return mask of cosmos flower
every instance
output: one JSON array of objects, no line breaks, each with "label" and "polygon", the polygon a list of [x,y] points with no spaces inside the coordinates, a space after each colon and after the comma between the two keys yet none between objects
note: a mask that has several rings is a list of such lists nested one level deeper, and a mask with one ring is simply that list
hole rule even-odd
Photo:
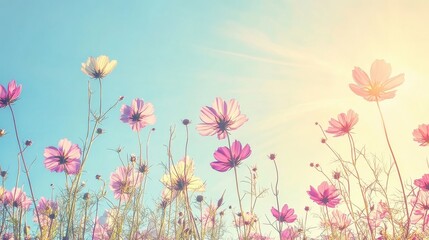
[{"label": "cosmos flower", "polygon": [[170,196],[183,196],[184,191],[188,190],[194,192],[201,192],[205,191],[205,187],[203,183],[200,178],[194,176],[194,163],[191,158],[188,156],[178,162],[175,166],[171,167],[170,172],[165,174],[161,179],[161,181],[164,185],[166,187],[166,191],[165,195]]},{"label": "cosmos flower", "polygon": [[21,208],[24,210],[28,210],[31,204],[32,204],[32,200],[28,197],[27,197],[25,192],[23,192],[21,188],[14,188],[10,191],[6,191],[4,194],[3,204],[8,205],[11,207]]},{"label": "cosmos flower", "polygon": [[136,98],[132,102],[131,106],[123,105],[120,110],[122,115],[121,116],[121,121],[129,124],[134,131],[138,131],[148,125],[152,125],[156,122],[156,118],[154,114],[154,106],[150,103],[146,103],[141,99]]},{"label": "cosmos flower", "polygon": [[334,185],[330,185],[325,181],[318,186],[317,190],[312,186],[310,186],[310,191],[307,191],[307,192],[312,200],[318,204],[322,206],[326,206],[332,208],[333,208],[338,204],[339,204],[340,200],[339,196],[340,194]]},{"label": "cosmos flower", "polygon": [[349,134],[350,132],[358,121],[358,114],[357,114],[352,110],[348,110],[347,114],[341,112],[338,116],[338,120],[337,120],[333,118],[329,121],[329,125],[330,125],[326,131],[328,133],[335,134],[334,137],[343,136],[341,135]]},{"label": "cosmos flower", "polygon": [[250,145],[246,144],[243,148],[241,143],[239,141],[235,140],[231,146],[231,149],[227,147],[222,147],[218,148],[214,154],[214,158],[218,161],[212,162],[210,163],[211,167],[215,170],[220,172],[224,172],[239,165],[241,161],[249,157],[251,153]]},{"label": "cosmos flower", "polygon": [[429,174],[424,174],[422,177],[422,178],[414,180],[414,185],[415,185],[421,189],[423,191],[429,191]]},{"label": "cosmos flower", "polygon": [[45,148],[44,155],[45,159],[44,163],[46,168],[52,172],[61,172],[65,171],[68,174],[76,174],[79,172],[81,163],[80,160],[81,154],[81,150],[77,144],[73,144],[67,139],[65,138],[60,140],[58,144],[58,148],[51,146]]},{"label": "cosmos flower", "polygon": [[[256,232],[252,233],[250,233],[246,239],[255,240],[272,240],[272,238],[265,236],[262,235]],[[240,240],[244,240],[245,239],[244,237],[240,237]]]},{"label": "cosmos flower", "polygon": [[271,212],[272,214],[279,222],[283,222],[292,223],[296,220],[297,216],[298,215],[294,214],[294,209],[292,208],[288,208],[288,205],[286,204],[283,205],[281,212],[273,207],[272,206]]},{"label": "cosmos flower", "polygon": [[352,73],[354,80],[357,84],[349,84],[350,89],[356,94],[362,97],[368,101],[380,101],[393,98],[395,95],[396,90],[392,90],[396,87],[402,84],[404,80],[404,74],[400,74],[396,76],[390,78],[391,72],[391,65],[387,63],[383,60],[375,60],[371,67],[370,73],[370,77],[361,69],[359,67],[355,67]]},{"label": "cosmos flower", "polygon": [[413,131],[414,141],[420,143],[420,146],[427,146],[429,143],[429,124],[422,124],[418,126],[418,128]]},{"label": "cosmos flower", "polygon": [[250,225],[254,225],[252,224],[258,220],[258,219],[256,215],[249,212],[245,212],[244,214],[243,212],[243,216],[242,218],[240,213],[236,215],[234,222],[235,220],[235,226],[239,227],[244,225],[248,226]]},{"label": "cosmos flower", "polygon": [[351,221],[347,215],[336,209],[334,209],[332,213],[331,222],[332,226],[336,227],[337,229],[341,231],[345,230],[349,225],[350,227]]},{"label": "cosmos flower", "polygon": [[429,206],[429,191],[420,191],[417,196],[412,197],[410,201],[414,209],[413,213],[411,217],[411,223],[416,224],[421,221],[423,220],[425,226],[429,224],[429,218],[428,214]]},{"label": "cosmos flower", "polygon": [[197,125],[197,129],[200,134],[204,136],[211,136],[217,134],[218,139],[224,139],[229,132],[237,129],[241,126],[248,120],[246,116],[240,113],[240,107],[238,103],[235,99],[231,99],[228,103],[221,98],[217,97],[214,102],[212,107],[206,106],[201,109],[200,120],[203,122]]},{"label": "cosmos flower", "polygon": [[286,228],[286,229],[282,231],[281,236],[281,240],[294,240],[299,237],[299,232],[297,231],[292,227],[290,227]]},{"label": "cosmos flower", "polygon": [[22,85],[16,85],[16,81],[14,80],[13,80],[8,83],[8,87],[7,91],[3,85],[0,85],[0,108],[3,108],[8,106],[15,102],[19,97],[21,93]]},{"label": "cosmos flower", "polygon": [[[49,227],[49,226],[54,219],[58,217],[58,203],[54,201],[48,200],[44,197],[41,197],[36,208],[37,208],[39,215],[40,221],[43,227]],[[36,214],[36,212],[34,212],[34,216],[33,220],[34,222],[38,222]]]},{"label": "cosmos flower", "polygon": [[96,58],[92,57],[88,58],[86,62],[81,64],[81,71],[92,78],[97,79],[101,79],[105,77],[116,67],[117,63],[116,59],[111,61],[110,62],[109,57],[102,55]]},{"label": "cosmos flower", "polygon": [[201,219],[204,229],[210,229],[216,226],[216,217],[217,207],[213,204],[211,204],[205,209]]},{"label": "cosmos flower", "polygon": [[115,199],[121,199],[121,201],[127,201],[136,188],[140,185],[143,179],[143,175],[139,173],[135,168],[123,166],[118,168],[115,172],[111,173],[110,180],[110,188],[114,193]]}]

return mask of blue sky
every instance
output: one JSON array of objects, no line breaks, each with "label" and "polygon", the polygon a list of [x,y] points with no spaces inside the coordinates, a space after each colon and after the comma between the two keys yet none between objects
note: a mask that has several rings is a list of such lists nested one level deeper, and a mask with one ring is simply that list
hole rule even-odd
[{"label": "blue sky", "polygon": [[[212,137],[202,137],[195,131],[200,107],[211,104],[215,97],[235,98],[240,102],[242,111],[249,117],[249,122],[232,134],[232,138],[251,145],[253,152],[251,159],[241,167],[240,175],[246,174],[246,166],[259,165],[262,186],[269,188],[272,177],[273,165],[267,163],[266,154],[277,152],[282,175],[280,199],[296,209],[301,217],[305,205],[315,206],[306,195],[309,185],[318,185],[323,179],[308,167],[309,162],[319,162],[330,169],[333,156],[319,143],[321,134],[313,122],[322,122],[326,128],[328,119],[351,108],[360,114],[360,121],[356,127],[357,142],[388,161],[389,157],[375,106],[354,95],[347,86],[352,82],[351,71],[355,65],[367,71],[374,59],[384,59],[392,64],[393,74],[405,73],[405,83],[399,87],[397,97],[382,103],[395,146],[398,150],[399,165],[404,167],[405,178],[409,182],[427,172],[426,160],[427,151],[412,141],[411,131],[419,124],[429,122],[426,102],[429,72],[427,65],[429,34],[425,31],[428,20],[425,1],[404,2],[398,1],[325,1],[321,3],[310,1],[227,1],[221,2],[133,1],[76,1],[65,3],[49,1],[26,3],[19,1],[4,1],[0,8],[0,24],[2,35],[0,47],[0,83],[4,85],[12,79],[23,85],[21,99],[13,106],[16,112],[21,140],[32,139],[34,144],[25,154],[28,161],[34,161],[31,170],[31,177],[37,187],[36,196],[48,195],[50,182],[60,183],[65,177],[60,174],[50,173],[43,167],[43,149],[65,137],[79,145],[85,133],[87,77],[80,70],[80,64],[90,56],[106,55],[118,61],[117,68],[103,81],[104,109],[122,95],[126,97],[122,103],[130,104],[132,99],[138,97],[154,104],[157,121],[151,143],[151,168],[148,200],[157,199],[161,191],[160,179],[162,172],[161,162],[166,162],[165,146],[170,126],[176,125],[176,136],[173,148],[176,161],[183,156],[184,132],[181,120],[187,118],[191,119],[189,152],[196,162],[196,174],[207,181],[207,196],[216,199],[233,178],[233,173],[216,173],[209,167],[214,149],[227,144]],[[120,163],[111,149],[124,146],[124,154],[137,153],[137,136],[128,126],[119,121],[119,106],[109,114],[103,126],[106,132],[95,144],[83,178],[92,188],[95,174],[100,174],[106,179]],[[14,139],[10,113],[3,108],[0,112],[0,127],[8,130],[8,135],[0,139],[0,165],[11,173],[6,185],[11,188],[16,170],[17,146]],[[275,199],[268,195],[260,202],[260,217],[264,219]],[[234,189],[228,189],[230,204],[235,204]],[[345,140],[331,139],[339,148],[344,147]],[[99,90],[95,81],[91,81],[96,97]],[[21,185],[26,183],[21,176]]]}]

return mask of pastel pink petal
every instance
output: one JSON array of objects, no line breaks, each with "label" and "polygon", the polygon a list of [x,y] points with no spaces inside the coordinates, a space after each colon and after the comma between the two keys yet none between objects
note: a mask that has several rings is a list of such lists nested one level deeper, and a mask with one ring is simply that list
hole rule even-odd
[{"label": "pastel pink petal", "polygon": [[246,115],[241,115],[235,119],[234,118],[234,122],[230,125],[230,129],[232,130],[236,130],[237,129],[241,126],[246,122],[248,121],[248,117],[247,119]]},{"label": "pastel pink petal", "polygon": [[391,99],[395,97],[396,90],[393,91],[381,93],[378,100],[380,101],[388,99]]},{"label": "pastel pink petal", "polygon": [[232,168],[231,167],[231,166],[224,162],[220,162],[218,161],[216,162],[211,162],[210,165],[213,169],[220,172],[224,172]]},{"label": "pastel pink petal", "polygon": [[234,119],[238,117],[240,114],[240,109],[238,103],[235,99],[231,99],[229,102],[227,112],[227,117],[228,115],[230,119]]},{"label": "pastel pink petal", "polygon": [[218,132],[217,136],[219,140],[225,139],[227,135],[227,132],[225,131],[223,132]]},{"label": "pastel pink petal", "polygon": [[380,83],[388,79],[391,73],[391,65],[387,63],[383,60],[375,60],[371,66],[370,75],[372,83],[372,85],[374,85],[378,83]]},{"label": "pastel pink petal", "polygon": [[217,132],[216,131],[213,126],[205,124],[198,124],[196,128],[200,135],[207,136],[213,135]]},{"label": "pastel pink petal", "polygon": [[151,115],[146,117],[145,117],[144,121],[146,124],[147,125],[152,125],[156,123],[156,117],[155,115]]},{"label": "pastel pink petal", "polygon": [[368,91],[365,90],[358,86],[354,84],[349,84],[350,89],[356,94],[363,97],[367,97],[369,95]]},{"label": "pastel pink petal", "polygon": [[206,123],[211,123],[216,122],[216,119],[217,115],[212,108],[206,107],[205,107],[201,109],[201,112],[200,117],[201,121],[202,121]]},{"label": "pastel pink petal", "polygon": [[370,80],[368,76],[361,68],[357,67],[355,67],[353,71],[352,69],[352,74],[354,81],[360,85],[365,86],[370,85]]},{"label": "pastel pink petal", "polygon": [[68,139],[64,138],[65,139],[61,139],[58,144],[59,148],[60,151],[64,153],[68,153],[69,149],[70,149],[72,144],[71,143]]},{"label": "pastel pink petal", "polygon": [[68,164],[65,164],[66,172],[69,174],[77,174],[79,172],[80,168],[80,162],[76,160],[77,161],[70,161],[66,163]]},{"label": "pastel pink petal", "polygon": [[80,159],[81,155],[81,151],[77,144],[73,144],[69,151],[67,155],[69,158],[76,159]]},{"label": "pastel pink petal", "polygon": [[60,154],[57,148],[56,148],[52,146],[45,148],[44,155],[45,158],[49,158],[59,156]]},{"label": "pastel pink petal", "polygon": [[383,83],[383,87],[386,91],[389,90],[390,90],[400,85],[404,82],[404,74],[400,74],[396,76],[389,79]]},{"label": "pastel pink petal", "polygon": [[224,102],[222,98],[218,97],[216,97],[215,101],[214,101],[212,106],[215,111],[218,115],[219,116],[224,116],[224,111],[223,113],[224,107]]}]

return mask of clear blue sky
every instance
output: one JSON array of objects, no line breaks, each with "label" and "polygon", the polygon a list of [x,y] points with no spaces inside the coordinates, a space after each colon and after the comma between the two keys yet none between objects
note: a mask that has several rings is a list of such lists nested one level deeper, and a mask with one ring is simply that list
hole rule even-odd
[{"label": "clear blue sky", "polygon": [[[80,71],[80,64],[90,56],[106,55],[119,62],[116,68],[104,81],[104,108],[122,95],[126,96],[123,103],[128,104],[137,97],[153,103],[158,120],[151,144],[151,166],[148,200],[157,199],[161,191],[160,179],[162,172],[161,162],[166,162],[165,145],[168,141],[168,132],[171,125],[176,125],[177,131],[173,153],[176,160],[183,157],[184,129],[180,123],[182,119],[189,118],[192,122],[190,134],[190,155],[196,162],[196,174],[207,181],[207,196],[217,198],[233,179],[233,173],[216,173],[209,166],[215,149],[226,144],[213,137],[202,137],[195,131],[200,107],[211,104],[215,97],[236,98],[250,121],[231,136],[251,145],[253,152],[252,157],[242,167],[240,174],[246,173],[246,166],[259,165],[262,186],[269,188],[273,169],[266,161],[266,155],[275,151],[278,155],[282,177],[280,197],[282,201],[297,209],[302,218],[304,205],[314,206],[305,193],[310,184],[317,186],[323,179],[307,167],[310,162],[324,163],[328,170],[333,157],[319,144],[321,133],[314,126],[315,120],[325,124],[330,118],[351,108],[360,114],[360,122],[355,129],[359,136],[358,144],[365,145],[372,151],[388,158],[375,106],[354,95],[348,88],[353,67],[358,65],[367,71],[374,59],[382,58],[391,63],[394,74],[405,73],[405,84],[399,88],[397,97],[383,104],[396,147],[402,146],[398,153],[407,181],[419,177],[425,172],[427,152],[412,142],[411,132],[419,124],[429,122],[426,102],[429,72],[426,59],[429,52],[426,24],[429,20],[424,10],[428,7],[426,1],[416,1],[411,4],[391,1],[357,1],[316,3],[312,1],[216,1],[71,1],[67,3],[58,1],[38,1],[34,3],[19,1],[3,1],[0,6],[0,83],[4,85],[12,79],[23,85],[22,97],[14,106],[17,116],[21,140],[32,139],[34,144],[26,152],[27,161],[34,161],[31,170],[31,177],[36,184],[36,196],[48,195],[51,182],[60,184],[65,177],[61,174],[50,173],[43,167],[43,149],[66,137],[74,143],[80,143],[85,133],[87,76]],[[123,146],[125,154],[137,153],[137,137],[128,126],[119,121],[119,106],[109,116],[103,126],[107,133],[95,143],[83,180],[92,188],[95,174],[101,174],[105,179],[120,164],[114,152],[107,150]],[[11,172],[7,187],[13,186],[18,148],[14,139],[10,113],[5,109],[0,109],[0,127],[8,130],[8,135],[0,139],[0,165]],[[275,200],[269,195],[261,201],[260,216],[263,220]],[[233,189],[228,189],[229,201],[227,205],[236,203]],[[406,164],[411,152],[414,164]],[[98,89],[93,81],[95,96]],[[21,184],[27,184],[21,176]]]}]

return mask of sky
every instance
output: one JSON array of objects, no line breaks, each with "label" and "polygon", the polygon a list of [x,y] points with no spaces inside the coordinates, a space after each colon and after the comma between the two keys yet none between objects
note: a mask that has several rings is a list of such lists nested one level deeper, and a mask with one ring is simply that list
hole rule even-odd
[{"label": "sky", "polygon": [[[351,72],[355,65],[368,72],[374,59],[384,59],[392,65],[392,74],[405,73],[405,82],[398,88],[396,97],[381,103],[391,141],[407,184],[428,172],[426,161],[429,151],[413,141],[412,132],[419,124],[429,123],[427,104],[429,38],[426,25],[429,20],[426,1],[229,1],[126,1],[87,1],[55,2],[43,0],[33,4],[20,1],[3,1],[0,5],[0,84],[5,85],[13,79],[23,86],[21,97],[14,105],[20,138],[34,141],[25,156],[31,163],[31,178],[36,186],[36,196],[49,195],[51,182],[61,189],[64,175],[49,172],[43,165],[43,148],[56,145],[60,139],[66,138],[80,145],[85,134],[88,77],[80,71],[80,65],[90,56],[106,55],[118,61],[118,65],[103,82],[103,109],[109,107],[120,96],[126,97],[121,104],[130,104],[133,98],[142,98],[154,105],[157,118],[150,144],[150,171],[148,185],[147,205],[159,198],[162,187],[159,181],[163,173],[170,127],[175,125],[176,131],[173,147],[174,161],[184,156],[185,129],[180,120],[191,119],[189,154],[195,161],[195,174],[206,181],[206,196],[216,201],[226,188],[226,205],[236,205],[235,189],[229,188],[234,172],[218,173],[209,166],[216,148],[228,144],[213,137],[200,136],[195,128],[201,107],[211,104],[216,97],[227,99],[236,98],[249,121],[233,133],[231,137],[251,146],[253,155],[240,166],[239,174],[243,180],[250,166],[258,165],[261,188],[270,188],[273,178],[274,165],[266,158],[269,153],[276,153],[280,172],[280,202],[295,208],[299,217],[303,217],[305,205],[318,209],[306,193],[310,185],[317,185],[325,179],[308,166],[311,162],[320,163],[328,173],[335,169],[334,156],[319,142],[323,135],[314,123],[319,122],[326,130],[329,119],[351,108],[360,115],[354,131],[357,144],[387,162],[390,158],[376,105],[354,94],[347,85],[353,81]],[[102,126],[106,133],[96,141],[83,177],[90,191],[98,189],[94,176],[99,173],[105,180],[121,164],[112,148],[124,147],[123,157],[138,152],[137,135],[120,120],[119,105],[108,116]],[[0,127],[9,133],[0,139],[0,166],[10,172],[6,187],[14,186],[18,148],[14,136],[10,111],[0,108]],[[276,202],[269,192],[259,203],[257,210],[261,219],[271,218],[269,210]],[[348,155],[347,139],[330,137],[328,141],[344,156]],[[90,81],[95,97],[99,91],[96,81]],[[19,183],[27,189],[23,174]],[[146,129],[141,133],[144,140],[150,129]]]}]

